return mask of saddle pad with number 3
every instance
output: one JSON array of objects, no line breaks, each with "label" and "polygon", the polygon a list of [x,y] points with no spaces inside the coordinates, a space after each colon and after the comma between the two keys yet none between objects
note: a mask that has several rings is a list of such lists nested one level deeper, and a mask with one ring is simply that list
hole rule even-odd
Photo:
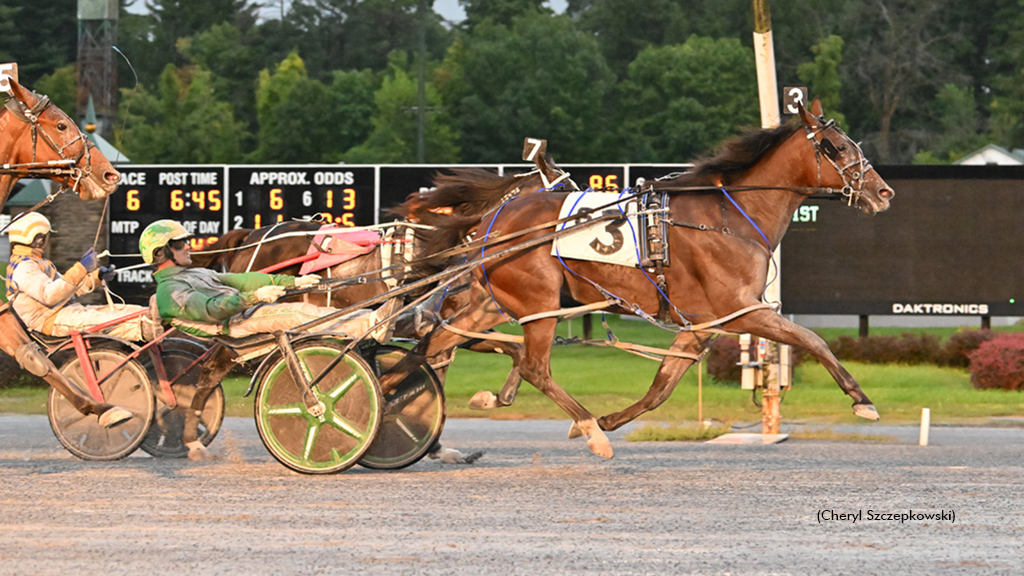
[{"label": "saddle pad with number 3", "polygon": [[[599,222],[557,238],[553,243],[552,255],[566,258],[601,262],[633,267],[638,266],[637,237],[639,233],[640,218],[637,214],[637,203],[631,201],[611,206],[607,205],[615,201],[616,195],[611,193],[585,192],[573,192],[567,197],[562,206],[559,216],[560,220],[574,214],[579,214],[582,210],[597,211],[602,215],[610,211],[620,214],[621,218]],[[559,226],[559,229],[574,226],[575,222],[570,221]]]}]

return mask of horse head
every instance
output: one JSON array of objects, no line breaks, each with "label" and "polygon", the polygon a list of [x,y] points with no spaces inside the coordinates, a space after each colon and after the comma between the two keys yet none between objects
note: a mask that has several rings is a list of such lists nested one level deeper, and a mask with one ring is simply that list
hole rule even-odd
[{"label": "horse head", "polygon": [[36,175],[52,179],[77,192],[83,200],[103,198],[115,191],[121,176],[109,161],[79,129],[76,123],[46,97],[35,93],[10,79],[11,96],[4,107],[16,121],[1,123],[3,131],[10,137],[10,147],[3,150],[9,155],[4,163],[21,165],[16,178]]},{"label": "horse head", "polygon": [[[848,137],[832,120],[825,120],[819,99],[815,99],[809,111],[801,105],[799,109],[799,115],[804,127],[807,137],[814,149],[817,162],[817,172],[818,186],[838,190],[847,200],[850,205],[856,204],[864,213],[872,214],[887,210],[895,193],[873,168],[864,155],[859,145]],[[830,165],[832,169],[822,168],[822,158]]]}]

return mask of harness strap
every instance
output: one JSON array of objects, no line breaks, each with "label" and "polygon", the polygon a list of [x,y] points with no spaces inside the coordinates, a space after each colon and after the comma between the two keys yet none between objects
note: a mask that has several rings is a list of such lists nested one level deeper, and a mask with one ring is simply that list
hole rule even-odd
[{"label": "harness strap", "polygon": [[603,302],[598,302],[582,306],[532,314],[518,319],[518,324],[523,324],[537,320],[551,317],[562,316],[569,318],[575,317],[589,312],[603,309],[621,303],[617,300],[610,299]]},{"label": "harness strap", "polygon": [[257,256],[263,244],[268,240],[268,236],[279,226],[283,225],[283,222],[278,222],[264,235],[262,239],[255,244],[255,249],[245,270],[246,273],[250,272]]},{"label": "harness strap", "polygon": [[[700,357],[693,354],[617,341],[599,340],[579,340],[578,343],[586,345],[608,347],[613,347],[650,358],[652,354],[682,358],[699,361]],[[514,343],[524,343],[524,337],[494,332],[476,332],[459,329],[452,326],[446,322],[442,322],[441,327],[463,337],[487,340],[491,340]]]}]

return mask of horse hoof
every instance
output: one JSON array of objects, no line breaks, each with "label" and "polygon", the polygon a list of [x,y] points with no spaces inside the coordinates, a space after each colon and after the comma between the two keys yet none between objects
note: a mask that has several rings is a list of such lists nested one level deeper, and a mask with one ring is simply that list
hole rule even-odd
[{"label": "horse hoof", "polygon": [[206,461],[215,459],[212,453],[211,454],[202,441],[196,440],[185,444],[189,451],[187,455],[187,458],[192,461]]},{"label": "horse hoof", "polygon": [[471,398],[468,405],[470,409],[477,410],[490,410],[499,407],[499,404],[496,396],[492,392],[486,391],[479,391]]},{"label": "horse hoof", "polygon": [[855,404],[853,407],[855,415],[870,420],[877,421],[880,419],[880,415],[872,404]]},{"label": "horse hoof", "polygon": [[611,459],[614,455],[612,447],[606,437],[602,434],[601,438],[593,437],[587,440],[588,446],[593,453],[598,456],[607,459]]},{"label": "horse hoof", "polygon": [[574,422],[574,427],[583,435],[587,436],[587,444],[590,450],[596,455],[603,458],[611,459],[614,454],[610,443],[607,437],[597,424],[596,420],[591,419],[583,422]]},{"label": "horse hoof", "polygon": [[583,436],[583,431],[576,422],[573,422],[570,428],[568,435],[568,439],[574,439]]},{"label": "horse hoof", "polygon": [[428,458],[439,460],[444,464],[471,464],[483,456],[484,452],[480,451],[465,455],[458,451],[453,449],[442,448],[436,451],[428,453]]},{"label": "horse hoof", "polygon": [[113,406],[99,415],[99,424],[105,428],[110,428],[127,421],[133,418],[133,414],[126,410],[116,406]]}]

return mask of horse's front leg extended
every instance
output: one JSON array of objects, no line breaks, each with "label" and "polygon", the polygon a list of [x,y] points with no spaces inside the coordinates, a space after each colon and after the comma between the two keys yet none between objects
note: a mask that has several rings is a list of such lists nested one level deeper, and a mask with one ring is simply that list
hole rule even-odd
[{"label": "horse's front leg extended", "polygon": [[842,366],[823,339],[813,332],[786,319],[774,312],[767,310],[758,310],[726,324],[726,328],[731,331],[748,333],[781,343],[798,346],[804,349],[818,360],[832,376],[842,390],[854,400],[853,408],[855,415],[872,420],[879,420],[879,415],[873,404],[850,373]]},{"label": "horse's front leg extended", "polygon": [[613,458],[613,451],[610,443],[598,424],[594,416],[570,395],[554,382],[550,369],[550,355],[557,319],[549,318],[528,323],[524,327],[525,352],[521,367],[521,373],[524,378],[551,399],[569,415],[573,418],[574,424],[570,432],[577,431],[586,436],[588,446],[593,453],[604,458]]},{"label": "horse's front leg extended", "polygon": [[686,371],[705,354],[713,338],[689,332],[681,332],[675,338],[669,350],[691,356],[690,357],[666,356],[662,361],[653,383],[643,398],[622,411],[604,416],[598,421],[603,430],[615,430],[646,412],[656,408],[669,398],[677,384]]}]

